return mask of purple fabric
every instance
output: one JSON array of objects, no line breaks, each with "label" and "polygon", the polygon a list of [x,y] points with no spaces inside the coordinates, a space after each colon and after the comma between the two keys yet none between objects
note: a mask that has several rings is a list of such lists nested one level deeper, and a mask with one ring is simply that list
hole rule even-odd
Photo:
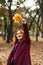
[{"label": "purple fabric", "polygon": [[[24,33],[25,35],[25,39],[22,39],[22,41],[18,43],[18,46],[14,54],[14,65],[31,65],[31,64],[30,51],[30,43],[31,43],[29,35],[27,23],[25,24],[23,24]],[[12,56],[12,50],[11,52],[8,59],[7,65],[10,65]]]}]

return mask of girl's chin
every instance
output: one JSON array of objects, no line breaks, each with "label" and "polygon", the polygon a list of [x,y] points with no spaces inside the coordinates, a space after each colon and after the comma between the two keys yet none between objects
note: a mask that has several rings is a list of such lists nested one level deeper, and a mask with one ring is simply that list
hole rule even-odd
[{"label": "girl's chin", "polygon": [[23,38],[18,38],[18,40],[21,40]]}]

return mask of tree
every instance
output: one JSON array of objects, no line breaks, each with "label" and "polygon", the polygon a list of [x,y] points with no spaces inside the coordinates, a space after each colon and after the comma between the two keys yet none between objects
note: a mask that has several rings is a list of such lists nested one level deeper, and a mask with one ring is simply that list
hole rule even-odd
[{"label": "tree", "polygon": [[4,41],[6,39],[7,33],[7,20],[5,15],[3,15],[4,19],[4,30],[5,34],[4,35]]},{"label": "tree", "polygon": [[[2,7],[8,7],[8,12],[9,12],[9,19],[10,19],[10,24],[8,28],[10,30],[8,31],[8,36],[7,37],[9,37],[9,38],[7,38],[7,42],[9,43],[11,39],[12,40],[12,27],[13,27],[13,20],[12,20],[12,10],[11,10],[12,0],[7,0],[7,3],[6,0],[2,0],[0,1]],[[11,36],[11,37],[10,37]]]},{"label": "tree", "polygon": [[[12,40],[13,34],[12,29],[13,31],[13,23],[12,16],[13,18],[11,6],[13,5],[13,0],[0,0],[0,2],[1,6],[9,8],[8,9],[9,16],[10,22],[10,23],[8,27],[8,30],[7,41],[9,44],[10,40]],[[17,6],[24,2],[24,0],[22,1],[23,0],[18,0],[16,6],[18,10],[19,7]],[[18,3],[19,3],[19,4],[18,5]]]},{"label": "tree", "polygon": [[[3,30],[5,33],[3,37],[4,37],[4,41],[6,37],[6,28],[7,30],[6,26],[7,28],[6,24],[7,22],[5,13],[6,15],[7,13],[7,9],[1,5],[0,8],[0,16],[3,21],[3,26],[4,26]],[[1,1],[0,0],[0,2],[1,2]]]},{"label": "tree", "polygon": [[36,0],[36,2],[39,6],[41,8],[39,8],[41,16],[41,20],[42,26],[42,38],[43,36],[43,0]]}]

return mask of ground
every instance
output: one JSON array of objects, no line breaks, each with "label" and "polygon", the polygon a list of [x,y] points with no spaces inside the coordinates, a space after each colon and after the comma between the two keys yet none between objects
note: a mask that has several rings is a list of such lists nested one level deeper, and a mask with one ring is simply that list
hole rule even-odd
[{"label": "ground", "polygon": [[[31,37],[32,43],[31,44],[31,48],[30,52],[32,65],[43,65],[43,39],[39,38],[39,41],[37,42],[35,42],[35,38]],[[10,44],[6,43],[6,41],[4,41],[0,36],[0,65],[7,65],[7,59],[10,52],[12,48],[12,43]]]}]

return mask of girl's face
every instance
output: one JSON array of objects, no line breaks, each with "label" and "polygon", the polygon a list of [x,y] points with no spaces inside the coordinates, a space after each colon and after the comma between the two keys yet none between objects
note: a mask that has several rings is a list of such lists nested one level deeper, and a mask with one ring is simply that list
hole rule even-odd
[{"label": "girl's face", "polygon": [[23,37],[23,33],[21,31],[17,31],[16,36],[18,40],[21,40]]}]

